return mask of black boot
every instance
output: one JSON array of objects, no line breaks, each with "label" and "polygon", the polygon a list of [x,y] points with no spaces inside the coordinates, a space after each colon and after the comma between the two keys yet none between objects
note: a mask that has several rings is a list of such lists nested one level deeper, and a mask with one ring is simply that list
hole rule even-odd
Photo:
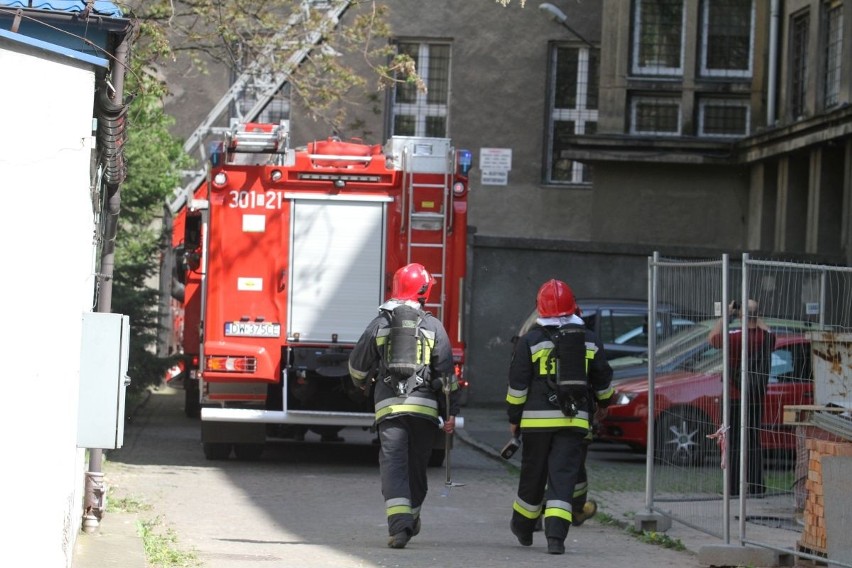
[{"label": "black boot", "polygon": [[547,540],[548,546],[548,550],[547,550],[549,554],[564,554],[565,550],[564,541],[557,538],[552,537],[548,537]]},{"label": "black boot", "polygon": [[532,534],[526,534],[522,532],[516,528],[514,523],[510,522],[510,527],[511,531],[517,538],[519,542],[523,546],[531,546],[533,543],[533,538]]},{"label": "black boot", "polygon": [[406,529],[393,535],[389,538],[388,545],[391,548],[397,549],[401,549],[405,547],[411,536],[410,532]]}]

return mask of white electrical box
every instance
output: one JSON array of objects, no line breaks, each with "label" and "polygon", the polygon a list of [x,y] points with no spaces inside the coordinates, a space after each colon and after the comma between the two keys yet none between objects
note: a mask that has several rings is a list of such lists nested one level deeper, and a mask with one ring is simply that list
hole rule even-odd
[{"label": "white electrical box", "polygon": [[123,445],[126,388],[130,382],[128,375],[129,341],[129,317],[121,314],[94,312],[85,312],[82,318],[82,338],[80,368],[80,386],[78,404],[78,421],[77,448],[116,449]]}]

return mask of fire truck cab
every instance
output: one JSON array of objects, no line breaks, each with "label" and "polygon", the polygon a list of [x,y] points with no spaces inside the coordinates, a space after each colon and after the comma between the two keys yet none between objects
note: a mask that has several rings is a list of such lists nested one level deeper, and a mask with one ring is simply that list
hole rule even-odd
[{"label": "fire truck cab", "polygon": [[[235,124],[226,138],[211,149],[208,176],[174,217],[173,246],[179,258],[177,276],[181,290],[174,305],[185,374],[186,415],[201,417],[202,445],[207,459],[258,459],[268,437],[310,429],[331,437],[344,426],[371,427],[374,419],[371,397],[354,387],[348,373],[348,353],[388,296],[393,272],[411,261],[423,264],[437,280],[426,308],[442,321],[450,337],[460,385],[465,388],[462,313],[466,263],[469,151],[456,151],[445,138],[393,137],[383,146],[329,139],[290,149],[288,124]],[[433,454],[433,466],[442,463],[444,435]]]}]

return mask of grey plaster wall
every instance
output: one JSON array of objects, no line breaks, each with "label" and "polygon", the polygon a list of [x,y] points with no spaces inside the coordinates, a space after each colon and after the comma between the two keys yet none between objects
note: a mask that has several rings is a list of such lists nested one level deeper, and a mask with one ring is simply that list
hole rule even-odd
[{"label": "grey plaster wall", "polygon": [[475,235],[471,240],[471,253],[466,321],[467,353],[467,377],[471,382],[470,405],[500,405],[505,399],[508,368],[512,351],[512,340],[521,324],[535,307],[536,294],[541,284],[552,277],[567,281],[578,298],[610,297],[643,299],[647,297],[647,258],[655,252],[649,248],[620,246],[604,246],[581,242],[497,238]]},{"label": "grey plaster wall", "polygon": [[[548,45],[552,41],[579,41],[564,28],[544,18],[536,3],[528,3],[524,9],[517,0],[505,8],[493,0],[394,0],[386,3],[394,37],[423,41],[448,41],[451,45],[451,85],[448,135],[455,147],[473,151],[469,201],[470,221],[483,234],[520,237],[556,238],[582,240],[590,238],[591,190],[542,185]],[[349,110],[363,125],[356,131],[341,133],[345,136],[360,136],[370,143],[384,142],[385,93],[376,91],[372,82],[365,93],[351,92]],[[481,148],[504,148],[512,151],[512,167],[506,186],[482,185],[479,157]],[[572,27],[591,40],[600,35],[600,2],[580,2],[558,2],[570,19]],[[294,108],[292,123],[294,141],[300,143],[317,138],[323,139],[331,133],[323,123],[314,121]],[[344,22],[360,13],[354,6],[345,15]],[[361,66],[365,76],[370,76],[369,68]],[[360,65],[356,57],[347,59],[353,64]]]},{"label": "grey plaster wall", "polygon": [[591,239],[597,241],[635,243],[669,243],[676,246],[701,246],[717,248],[741,248],[746,239],[748,223],[750,174],[748,168],[661,164],[627,164],[611,163],[595,170],[596,177]]}]

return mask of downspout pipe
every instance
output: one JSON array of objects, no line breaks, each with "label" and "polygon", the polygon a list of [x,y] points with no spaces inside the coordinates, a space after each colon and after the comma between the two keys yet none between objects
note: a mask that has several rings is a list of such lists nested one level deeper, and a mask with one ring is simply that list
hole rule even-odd
[{"label": "downspout pipe", "polygon": [[[99,93],[98,109],[103,109],[98,116],[98,139],[105,155],[104,172],[104,183],[107,194],[103,240],[100,261],[100,268],[97,278],[97,312],[111,313],[115,247],[121,200],[120,188],[126,174],[123,150],[125,131],[126,106],[122,104],[125,73],[128,63],[132,27],[124,36],[116,49],[111,71],[114,93],[111,101],[104,90]],[[89,451],[89,464],[85,479],[85,500],[83,526],[84,532],[94,532],[98,526],[103,512],[105,486],[103,482],[103,450],[92,447]]]},{"label": "downspout pipe", "polygon": [[778,42],[780,19],[780,0],[771,0],[770,15],[769,38],[769,49],[767,83],[767,94],[766,123],[767,127],[773,127],[776,123],[777,80],[778,58]]}]

